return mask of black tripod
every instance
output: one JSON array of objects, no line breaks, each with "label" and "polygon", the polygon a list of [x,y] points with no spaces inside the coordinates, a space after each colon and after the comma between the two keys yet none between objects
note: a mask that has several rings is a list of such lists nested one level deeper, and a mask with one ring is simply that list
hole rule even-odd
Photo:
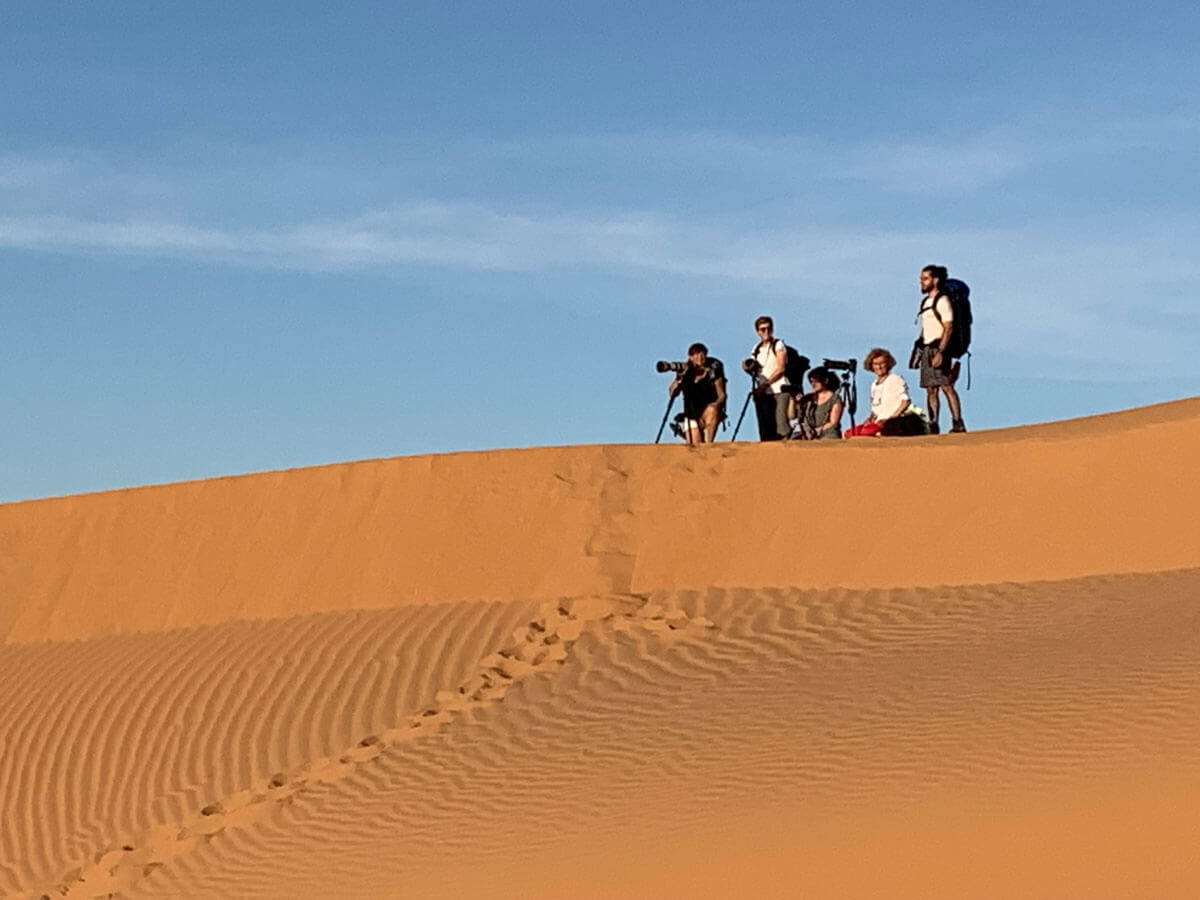
[{"label": "black tripod", "polygon": [[743,368],[751,378],[751,386],[748,392],[732,436],[730,440],[732,442],[736,441],[738,433],[749,406],[754,396],[755,390],[758,384],[757,368],[746,368],[753,360],[748,360],[743,364]]},{"label": "black tripod", "polygon": [[747,395],[733,433],[731,438],[731,442],[736,441],[741,425],[754,394],[754,388],[753,385]]},{"label": "black tripod", "polygon": [[673,390],[669,396],[669,401],[663,417],[654,444],[660,443],[663,432],[665,428],[677,395]]},{"label": "black tripod", "polygon": [[848,413],[850,418],[851,432],[855,427],[855,416],[857,409],[857,388],[853,373],[849,373],[838,390],[842,396],[844,407]]},{"label": "black tripod", "polygon": [[855,427],[855,415],[857,411],[857,395],[856,376],[857,362],[854,358],[831,367],[830,360],[825,359],[825,366],[831,368],[840,368],[844,370],[844,375],[839,379],[840,383],[837,392],[850,418],[851,432]]},{"label": "black tripod", "polygon": [[[679,390],[673,391],[670,394],[669,401],[663,417],[654,444],[660,443],[662,435],[667,423],[676,398],[682,391],[682,385]],[[686,438],[689,445],[693,444],[692,430],[690,424],[686,424]],[[687,417],[685,408],[684,418],[686,423]]]}]

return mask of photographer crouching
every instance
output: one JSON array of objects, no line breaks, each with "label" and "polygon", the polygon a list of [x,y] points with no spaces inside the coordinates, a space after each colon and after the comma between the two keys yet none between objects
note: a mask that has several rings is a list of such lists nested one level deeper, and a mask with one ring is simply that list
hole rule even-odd
[{"label": "photographer crouching", "polygon": [[725,417],[726,393],[726,379],[722,362],[714,357],[709,357],[706,345],[695,342],[688,348],[688,363],[658,362],[657,367],[659,372],[672,371],[679,373],[668,389],[672,397],[682,393],[684,411],[672,424],[672,430],[689,443],[709,443],[714,442],[718,426]]}]

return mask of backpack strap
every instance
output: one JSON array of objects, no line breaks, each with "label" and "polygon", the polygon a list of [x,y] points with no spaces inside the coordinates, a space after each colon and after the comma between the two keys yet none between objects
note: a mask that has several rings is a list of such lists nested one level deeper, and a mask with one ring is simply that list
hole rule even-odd
[{"label": "backpack strap", "polygon": [[[948,293],[942,292],[935,296],[930,308],[932,312],[937,319],[939,323],[944,325],[944,321],[937,309],[937,301],[943,297],[945,297],[949,303],[953,304]],[[924,310],[924,302],[923,300],[921,309],[922,313]]]},{"label": "backpack strap", "polygon": [[[778,343],[782,340],[776,337],[772,337],[770,344],[771,351],[774,352]],[[762,342],[760,341],[753,349],[751,355],[756,357],[759,350],[761,348]]]}]

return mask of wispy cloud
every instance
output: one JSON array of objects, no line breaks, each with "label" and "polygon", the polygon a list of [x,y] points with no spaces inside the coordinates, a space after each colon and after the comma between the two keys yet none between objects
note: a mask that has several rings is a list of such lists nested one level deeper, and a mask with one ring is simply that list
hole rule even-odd
[{"label": "wispy cloud", "polygon": [[[933,259],[954,260],[989,289],[985,316],[992,316],[1018,340],[1035,344],[1056,333],[1093,334],[1118,310],[1143,308],[1149,284],[1200,279],[1200,265],[1188,248],[1200,243],[1200,229],[1188,222],[1165,222],[1124,232],[1066,221],[1018,228],[876,230],[868,228],[806,229],[750,224],[737,217],[697,222],[651,212],[586,216],[541,209],[505,209],[480,205],[425,202],[391,208],[344,219],[316,221],[272,229],[216,228],[153,220],[90,221],[63,217],[0,218],[0,247],[51,251],[137,254],[284,269],[331,271],[401,268],[416,265],[517,273],[575,272],[658,273],[689,279],[715,279],[747,289],[808,297],[816,304],[862,299],[866,319],[873,300],[895,294],[900,277],[907,291],[914,266]],[[1152,315],[1134,315],[1121,326],[1126,334],[1159,332]],[[1187,306],[1175,304],[1176,314],[1187,315]]]},{"label": "wispy cloud", "polygon": [[1028,233],[990,229],[967,233],[910,229],[895,231],[855,228],[797,230],[789,227],[747,223],[742,217],[710,218],[700,223],[654,212],[585,215],[541,209],[506,209],[475,204],[421,202],[336,220],[321,220],[274,228],[216,228],[152,219],[91,220],[63,217],[0,217],[0,247],[61,252],[107,252],[200,259],[273,268],[336,270],[425,265],[517,272],[594,268],[651,271],[682,276],[762,283],[802,281],[818,288],[865,283],[866,272],[897,258],[909,260],[933,247],[1011,247],[1015,241],[1029,242]]},{"label": "wispy cloud", "polygon": [[[721,282],[743,292],[802,298],[811,306],[834,305],[850,324],[868,325],[879,306],[911,288],[913,268],[926,261],[948,261],[976,282],[991,333],[1009,347],[1072,353],[1080,342],[1097,341],[1114,353],[1122,338],[1179,348],[1181,324],[1196,324],[1194,306],[1176,301],[1200,275],[1194,252],[1200,229],[1190,218],[1146,214],[1081,217],[1045,214],[1015,222],[986,213],[1025,172],[1045,164],[1197,136],[1188,117],[1116,120],[1100,127],[1060,118],[1052,132],[1039,117],[947,143],[946,134],[919,141],[848,141],[841,145],[799,137],[745,137],[709,134],[537,138],[458,147],[451,165],[505,174],[524,167],[531,180],[496,188],[504,179],[479,177],[474,198],[431,198],[431,185],[456,183],[455,178],[404,180],[398,164],[381,147],[354,158],[297,152],[213,152],[199,169],[168,153],[128,168],[86,152],[56,152],[40,157],[0,156],[0,249],[66,253],[139,255],[299,271],[399,271],[414,266],[524,274],[646,273]],[[931,198],[933,215],[886,217],[867,202],[878,190]],[[570,186],[589,177],[598,184],[637,181],[638,190],[610,197],[578,196]],[[749,183],[785,194],[799,183],[809,193],[780,203],[749,204],[742,189]],[[938,197],[972,192],[972,216],[942,216]],[[681,209],[680,196],[710,198],[703,214]],[[405,149],[437,172],[426,147]],[[859,204],[856,215],[840,213],[853,199]],[[558,179],[535,177],[554,166]]]},{"label": "wispy cloud", "polygon": [[53,156],[41,157],[0,156],[0,190],[7,190],[36,188],[61,179],[71,171],[73,167],[68,161]]}]

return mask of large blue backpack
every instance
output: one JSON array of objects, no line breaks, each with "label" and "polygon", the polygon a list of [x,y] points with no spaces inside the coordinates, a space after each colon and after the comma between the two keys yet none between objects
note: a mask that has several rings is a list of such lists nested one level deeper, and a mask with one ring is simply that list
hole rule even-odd
[{"label": "large blue backpack", "polygon": [[[950,338],[946,348],[946,355],[952,359],[958,359],[968,354],[972,336],[972,314],[969,296],[971,291],[966,283],[957,279],[947,279],[942,286],[942,294],[947,297],[952,309],[953,325]],[[937,312],[936,301],[933,306],[934,314],[941,323],[941,317]]]}]

